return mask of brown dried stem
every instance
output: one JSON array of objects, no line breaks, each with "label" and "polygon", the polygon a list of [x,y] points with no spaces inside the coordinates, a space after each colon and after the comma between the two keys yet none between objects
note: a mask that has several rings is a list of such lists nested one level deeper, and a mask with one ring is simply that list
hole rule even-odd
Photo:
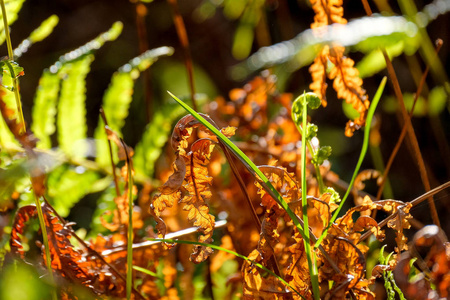
[{"label": "brown dried stem", "polygon": [[[417,138],[404,102],[403,95],[396,74],[395,70],[389,57],[385,49],[381,49],[383,55],[386,62],[387,69],[393,85],[395,94],[398,100],[404,122],[404,125],[407,129],[408,136],[413,148],[413,152],[417,161],[421,178],[426,192],[430,191],[431,187],[423,158],[420,149]],[[440,226],[439,218],[432,196],[428,200],[433,221],[437,226]],[[368,4],[367,0],[362,0],[367,15],[370,16],[372,15],[369,4]]]},{"label": "brown dried stem", "polygon": [[[140,2],[135,3],[136,15],[136,27],[138,36],[139,50],[141,54],[149,49],[145,19],[148,13],[146,6]],[[151,117],[153,113],[152,104],[151,82],[150,77],[150,68],[149,68],[142,72],[142,80],[144,92],[145,101],[146,109],[146,123],[150,122]]]},{"label": "brown dried stem", "polygon": [[193,108],[196,111],[198,111],[195,98],[195,90],[193,70],[193,64],[189,46],[189,42],[185,25],[182,17],[179,11],[178,7],[177,0],[167,0],[171,8],[173,16],[173,20],[175,25],[178,37],[184,53],[186,69],[187,69],[190,90]]},{"label": "brown dried stem", "polygon": [[[116,174],[116,169],[113,157],[111,141],[108,139],[107,139],[109,150],[110,157],[112,169],[112,173],[115,186],[116,194],[118,196],[120,196],[120,192],[119,188],[118,181]],[[108,125],[108,124],[106,116],[104,112],[103,108],[100,108],[100,113],[102,118],[105,125],[105,130]],[[119,212],[120,214],[120,209]]]},{"label": "brown dried stem", "polygon": [[[395,158],[402,143],[407,131],[407,127],[405,123],[402,129],[401,133],[395,146],[390,156],[387,164],[383,174],[379,189],[377,193],[376,199],[379,200],[383,191],[386,181],[386,179],[392,165],[393,161]],[[425,80],[429,71],[429,66],[427,66],[426,69],[422,75],[418,88],[415,95],[413,105],[409,113],[409,118],[411,118],[413,114],[416,103],[422,91],[423,85],[424,87]],[[441,39],[436,42],[437,47],[436,48],[436,55],[441,48],[443,43]]]}]

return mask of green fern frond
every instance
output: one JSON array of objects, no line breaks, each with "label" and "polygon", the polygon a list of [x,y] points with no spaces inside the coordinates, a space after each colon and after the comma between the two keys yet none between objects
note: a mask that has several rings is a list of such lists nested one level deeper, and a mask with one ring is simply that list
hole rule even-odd
[{"label": "green fern frond", "polygon": [[183,109],[177,105],[171,104],[166,104],[159,110],[154,113],[152,121],[147,127],[140,141],[135,148],[134,163],[136,174],[141,174],[152,178],[154,171],[154,164],[161,154],[163,148],[170,136],[170,133],[172,129],[172,123],[184,113]]},{"label": "green fern frond", "polygon": [[54,170],[48,177],[48,194],[56,211],[63,217],[68,217],[71,208],[80,201],[82,197],[89,193],[92,183],[99,178],[99,173],[92,171],[88,171],[81,167],[68,167],[67,165],[63,165]]},{"label": "green fern frond", "polygon": [[58,75],[45,70],[40,80],[34,100],[34,104],[32,112],[32,116],[33,122],[31,128],[34,134],[39,140],[37,147],[43,149],[47,149],[51,148],[51,141],[50,136],[54,133],[56,129],[55,125],[56,105],[60,88],[60,79]]},{"label": "green fern frond", "polygon": [[[17,19],[18,15],[18,13],[22,7],[22,6],[25,1],[26,0],[15,0],[13,1],[8,1],[5,5],[8,24],[9,25],[13,24]],[[4,43],[6,38],[5,33],[3,22],[0,22],[0,45]],[[3,16],[0,10],[0,20],[1,18],[2,20]]]},{"label": "green fern frond", "polygon": [[[121,32],[123,27],[122,22],[115,22],[110,29],[84,45],[62,56],[48,69],[44,70],[39,83],[35,98],[35,102],[32,115],[33,119],[32,129],[35,134],[40,140],[37,146],[46,149],[51,147],[50,137],[55,131],[55,119],[56,111],[58,111],[58,140],[64,152],[70,156],[74,155],[81,156],[85,154],[86,147],[81,141],[79,150],[74,148],[77,142],[86,138],[85,106],[85,79],[90,69],[90,64],[94,58],[92,53],[107,42],[115,40]],[[41,26],[45,23],[46,29],[37,30],[32,33],[30,37],[33,41],[37,41],[45,36],[49,32],[50,28],[55,25],[56,18],[49,17]],[[56,107],[61,86],[61,93],[58,106],[58,110]],[[59,83],[63,77],[62,85]]]},{"label": "green fern frond", "polygon": [[50,72],[55,73],[59,72],[64,65],[81,59],[85,56],[87,56],[91,54],[95,51],[101,48],[106,42],[110,41],[114,41],[121,33],[124,25],[120,22],[115,22],[109,30],[101,34],[94,39],[82,46],[61,56],[58,61],[49,68]]},{"label": "green fern frond", "polygon": [[20,43],[18,47],[13,51],[16,59],[22,56],[23,53],[27,52],[30,46],[37,42],[41,41],[50,35],[57,24],[58,24],[59,20],[58,16],[52,15],[41,23],[38,28],[34,29],[30,36]]},{"label": "green fern frond", "polygon": [[[129,107],[131,102],[134,88],[134,81],[139,77],[140,73],[150,67],[159,57],[173,54],[173,49],[169,47],[160,47],[146,52],[139,56],[134,58],[128,63],[121,67],[118,71],[113,74],[110,85],[104,95],[102,106],[108,121],[108,126],[120,135],[122,127],[124,126],[126,117],[128,116]],[[96,140],[97,152],[97,161],[101,166],[105,166],[110,163],[106,135],[104,129],[104,124],[101,119],[95,131],[94,136]]]},{"label": "green fern frond", "polygon": [[86,90],[85,79],[90,70],[90,65],[94,58],[93,55],[88,55],[77,61],[65,65],[60,72],[65,75],[61,88],[61,93],[58,105],[57,125],[58,131],[58,139],[59,145],[63,152],[70,157],[81,157],[85,156],[87,149],[85,142],[87,135],[87,128],[85,116],[86,114],[85,101],[86,97],[85,92]]}]

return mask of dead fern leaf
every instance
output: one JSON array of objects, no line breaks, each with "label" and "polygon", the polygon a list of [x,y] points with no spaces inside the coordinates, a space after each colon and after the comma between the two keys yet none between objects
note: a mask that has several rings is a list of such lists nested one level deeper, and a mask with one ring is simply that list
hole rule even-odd
[{"label": "dead fern leaf", "polygon": [[[202,243],[212,243],[212,237],[215,221],[215,217],[209,214],[209,208],[205,201],[210,201],[211,195],[210,186],[212,181],[212,177],[208,176],[208,171],[206,167],[209,161],[214,145],[210,140],[205,139],[196,141],[192,146],[189,155],[189,165],[186,166],[186,178],[185,176],[187,194],[179,202],[185,204],[183,210],[188,211],[188,219],[194,226],[198,226],[202,233],[197,240]],[[191,255],[191,262],[199,263],[205,260],[213,251],[210,247],[207,247],[198,245],[194,247],[194,251]]]},{"label": "dead fern leaf", "polygon": [[344,56],[344,52],[345,48],[341,46],[334,46],[330,51],[329,59],[334,65],[329,74],[329,78],[333,80],[333,88],[336,90],[338,98],[343,99],[348,103],[359,113],[359,117],[352,121],[349,121],[346,126],[345,133],[348,137],[352,136],[354,131],[359,129],[364,126],[367,113],[370,103],[367,99],[366,91],[362,87],[363,80],[359,76],[359,71],[354,67],[354,61],[351,59]]},{"label": "dead fern leaf", "polygon": [[[327,84],[326,82],[328,61],[334,65],[328,73],[328,78],[333,80],[333,87],[337,93],[337,97],[352,105],[355,110],[359,113],[359,117],[354,120],[350,121],[346,124],[345,135],[349,137],[352,136],[354,131],[359,129],[365,125],[365,121],[369,104],[366,93],[362,86],[363,81],[359,76],[359,71],[354,67],[354,61],[350,58],[344,56],[345,47],[335,44],[331,45],[324,45],[317,55],[313,63],[309,69],[312,77],[312,82],[309,88],[316,93],[320,98],[323,106],[327,106],[326,94]],[[335,23],[342,24],[346,24],[347,20],[343,16],[343,0],[310,0],[315,13],[314,22],[310,26],[314,30],[315,34],[320,36],[322,32],[321,28]]]},{"label": "dead fern leaf", "polygon": [[[243,299],[263,299],[261,300],[271,299],[284,300],[293,299],[292,294],[277,278],[254,266],[247,261],[243,264],[242,273],[244,282],[243,291]],[[255,250],[247,257],[257,263],[261,263],[262,259],[259,251]]]},{"label": "dead fern leaf", "polygon": [[24,233],[26,222],[35,217],[37,213],[36,207],[32,205],[28,205],[22,207],[17,210],[11,231],[10,246],[12,252],[19,255],[24,260],[24,252],[22,242],[22,237]]},{"label": "dead fern leaf", "polygon": [[[153,198],[150,207],[150,212],[157,222],[156,228],[158,232],[158,236],[163,237],[166,232],[166,225],[161,217],[161,213],[168,207],[171,207],[176,201],[183,205],[183,210],[188,212],[187,220],[195,226],[198,226],[202,234],[198,238],[199,242],[204,243],[212,243],[212,238],[215,222],[215,218],[209,212],[209,208],[207,204],[212,195],[210,187],[213,178],[209,176],[207,167],[210,162],[212,152],[215,144],[212,140],[207,138],[196,140],[190,146],[189,139],[194,128],[198,128],[206,134],[213,135],[190,114],[180,119],[176,125],[172,134],[171,144],[177,155],[177,158],[173,165],[174,172],[169,178],[167,182],[159,189],[159,193]],[[199,245],[194,247],[194,251],[191,255],[191,261],[199,263],[205,260],[214,251],[209,247]],[[225,135],[230,136],[235,133],[235,128],[228,127],[221,130]]]},{"label": "dead fern leaf", "polygon": [[326,82],[327,76],[327,67],[329,52],[329,46],[325,45],[317,55],[312,65],[310,66],[309,71],[312,77],[312,82],[309,87],[321,100],[321,104],[325,107],[327,106],[326,92],[328,85]]},{"label": "dead fern leaf", "polygon": [[335,23],[346,24],[347,20],[343,16],[343,0],[309,0],[315,13],[314,21],[311,25],[312,29],[318,28]]}]

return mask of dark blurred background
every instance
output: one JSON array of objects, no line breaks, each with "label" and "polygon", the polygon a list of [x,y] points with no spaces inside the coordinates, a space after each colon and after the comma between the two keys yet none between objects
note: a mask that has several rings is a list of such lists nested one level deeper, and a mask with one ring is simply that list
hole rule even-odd
[{"label": "dark blurred background", "polygon": [[[140,138],[146,124],[146,114],[142,108],[146,86],[152,92],[152,110],[157,110],[166,97],[164,87],[161,83],[164,66],[172,65],[183,66],[183,55],[172,19],[171,9],[166,1],[158,0],[148,3],[120,0],[69,0],[52,1],[35,0],[25,2],[18,19],[11,27],[12,46],[16,46],[49,15],[56,14],[60,19],[59,24],[48,38],[34,45],[20,58],[20,65],[24,67],[26,75],[20,80],[24,111],[27,122],[31,122],[31,109],[37,84],[43,70],[53,64],[61,55],[84,44],[108,29],[116,20],[124,23],[123,32],[116,41],[107,43],[97,52],[87,79],[87,109],[89,132],[91,137],[98,120],[98,111],[104,93],[114,71],[142,52],[142,40],[148,42],[148,49],[164,46],[175,47],[175,54],[169,58],[163,58],[150,68],[148,80],[140,78],[137,82],[129,119],[124,129],[124,135],[129,145],[134,145]],[[240,61],[232,56],[233,37],[240,19],[231,19],[225,16],[221,5],[204,21],[199,16],[199,8],[206,0],[179,1],[179,8],[186,26],[196,70],[202,70],[205,83],[200,93],[207,93],[210,99],[220,95],[226,97],[231,89],[245,84],[245,80],[241,82],[233,81],[229,75],[229,68]],[[347,118],[342,111],[341,101],[337,99],[329,81],[329,106],[314,113],[312,121],[318,125],[322,145],[332,145],[334,152],[331,158],[332,168],[343,180],[349,181],[359,155],[363,132],[357,132],[353,138],[345,138],[344,129]],[[432,188],[450,180],[449,159],[450,119],[447,94],[447,106],[435,121],[427,117],[414,117],[413,123],[424,159],[427,166]],[[290,39],[308,28],[313,21],[314,14],[308,1],[282,0],[266,0],[263,11],[267,20],[268,36],[253,41],[251,53],[264,46]],[[416,161],[404,143],[393,165],[390,177],[395,199],[409,201],[424,193]],[[401,131],[396,114],[387,112],[380,107],[379,112],[382,157],[386,163]],[[447,13],[431,22],[427,29],[431,39],[443,38],[444,44],[439,55],[446,70],[450,70],[449,41],[450,19]],[[307,66],[289,75],[283,92],[298,94],[308,89],[311,79]],[[394,65],[403,92],[414,93],[417,88],[408,67],[407,58],[403,55],[394,59]],[[450,222],[446,216],[450,211],[450,199],[448,190],[436,195],[435,200],[444,230],[450,233]],[[350,19],[365,16],[361,2],[356,0],[344,1],[344,17]],[[364,87],[369,95],[373,95],[386,71],[382,71],[374,76],[364,79]],[[421,223],[432,223],[428,207],[425,202],[411,212]],[[165,80],[177,82],[187,90],[185,70],[180,68],[177,74],[182,80],[164,72]],[[136,13],[140,10],[146,33],[144,38],[139,39]],[[394,95],[392,86],[389,80],[383,95]],[[362,168],[374,167],[369,153]],[[438,84],[430,75],[426,81],[430,89]],[[364,55],[352,51],[349,55],[357,62]],[[375,195],[377,186],[369,184],[367,191]],[[415,1],[420,10],[430,1]],[[419,54],[415,54],[423,71],[425,66]],[[391,5],[395,13],[400,14],[398,6],[392,1]],[[7,54],[6,45],[2,45],[2,53]],[[440,126],[438,135],[435,126]],[[219,0],[210,3],[220,4]]]}]

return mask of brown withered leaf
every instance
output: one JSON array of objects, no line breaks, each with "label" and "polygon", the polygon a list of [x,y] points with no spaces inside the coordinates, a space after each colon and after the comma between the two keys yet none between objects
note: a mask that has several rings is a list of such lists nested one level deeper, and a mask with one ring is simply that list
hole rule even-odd
[{"label": "brown withered leaf", "polygon": [[27,151],[31,151],[35,147],[38,140],[32,133],[29,129],[24,132],[25,124],[21,123],[17,120],[15,116],[16,114],[15,110],[8,108],[5,102],[3,101],[2,96],[4,95],[4,91],[0,91],[0,110],[3,118],[6,124],[16,139]]},{"label": "brown withered leaf", "polygon": [[366,181],[372,179],[377,179],[377,183],[379,182],[381,178],[380,179],[381,174],[378,170],[372,169],[367,169],[362,171],[356,176],[353,187],[356,190],[360,190],[358,191],[364,190],[365,186],[364,181]]},{"label": "brown withered leaf", "polygon": [[326,81],[327,79],[327,72],[326,74],[329,52],[329,46],[325,45],[317,55],[309,69],[312,79],[312,83],[308,86],[314,93],[318,95],[321,100],[321,104],[325,107],[327,106],[326,92],[328,85]]},{"label": "brown withered leaf", "polygon": [[37,213],[36,207],[33,205],[29,205],[21,207],[17,210],[12,227],[11,231],[10,246],[12,252],[18,254],[24,260],[24,252],[22,244],[22,237],[24,233],[26,222],[31,219],[35,217]]},{"label": "brown withered leaf", "polygon": [[384,231],[380,229],[376,220],[366,215],[361,215],[356,221],[354,225],[353,230],[355,232],[361,232],[365,230],[372,230],[376,237],[379,241],[383,241],[385,237]]},{"label": "brown withered leaf", "polygon": [[[119,229],[124,229],[128,227],[129,203],[129,196],[128,175],[128,161],[121,169],[121,176],[125,182],[125,186],[122,195],[114,197],[114,201],[116,205],[116,209],[112,213],[109,211],[105,212],[101,217],[101,222],[104,227],[114,232]],[[144,224],[141,218],[141,212],[139,208],[133,206],[132,214],[133,224],[133,228],[138,229],[142,228]],[[105,215],[110,215],[113,214],[112,222],[108,223],[104,218]],[[137,188],[134,184],[131,188],[132,195],[137,195]],[[131,169],[132,175],[134,175],[134,171]],[[130,158],[130,165],[132,165],[132,162]]]},{"label": "brown withered leaf", "polygon": [[373,266],[372,273],[372,277],[377,278],[382,277],[384,272],[388,271],[392,271],[393,269],[394,268],[390,265],[383,265],[379,264],[374,267]]},{"label": "brown withered leaf", "polygon": [[[63,278],[68,280],[73,283],[77,283],[85,286],[97,293],[98,291],[92,286],[94,283],[94,278],[93,274],[95,271],[79,250],[76,250],[69,239],[71,236],[71,230],[66,227],[66,225],[61,223],[58,218],[53,215],[53,211],[49,207],[45,201],[42,205],[44,220],[48,237],[49,250],[52,269],[55,273]],[[28,220],[37,216],[37,211],[36,207],[32,205],[28,205],[19,209],[16,215],[15,221],[13,225],[11,238],[10,242],[13,252],[18,254],[24,259],[24,252],[21,244],[21,240],[18,236],[19,233],[23,234],[25,224]],[[44,258],[46,253],[42,251]]]},{"label": "brown withered leaf", "polygon": [[[209,214],[209,208],[205,201],[209,201],[212,195],[210,189],[212,178],[208,175],[208,171],[206,167],[209,161],[214,145],[211,141],[207,139],[197,140],[192,146],[189,155],[189,163],[186,167],[186,178],[185,176],[187,194],[179,202],[184,204],[183,210],[188,211],[188,219],[194,226],[198,226],[202,233],[197,240],[202,243],[212,243],[212,236],[215,223],[215,217]],[[196,263],[204,261],[213,251],[211,248],[199,245],[194,247],[194,251],[191,255],[191,260]]]},{"label": "brown withered leaf", "polygon": [[[331,193],[323,193],[319,198],[311,197],[308,198],[308,220],[309,226],[312,230],[312,231],[316,236],[320,236],[324,229],[328,224],[331,217],[331,213],[339,206],[335,203],[331,203]],[[298,204],[301,205],[301,203]]]},{"label": "brown withered leaf", "polygon": [[412,206],[410,203],[405,203],[401,201],[391,200],[383,200],[381,201],[377,201],[377,209],[381,209],[392,214],[396,213],[396,216],[392,219],[388,221],[387,226],[393,229],[396,235],[395,241],[396,239],[397,246],[395,249],[397,253],[408,249],[407,239],[403,231],[405,229],[409,229],[411,225],[410,225],[409,221],[412,217],[409,212]]},{"label": "brown withered leaf", "polygon": [[352,121],[348,121],[346,126],[345,133],[346,136],[351,137],[354,131],[359,129],[364,126],[366,117],[370,104],[366,92],[362,87],[363,82],[359,75],[359,71],[353,67],[354,61],[351,59],[344,56],[345,47],[339,46],[334,46],[330,51],[329,59],[334,65],[329,74],[329,78],[333,80],[333,88],[336,90],[338,98],[343,99],[348,103],[359,113],[359,117]]},{"label": "brown withered leaf", "polygon": [[[293,174],[288,173],[285,169],[277,166],[263,165],[265,166],[257,166],[266,176],[272,184],[279,192],[283,198],[287,203],[298,201],[300,198],[300,189],[298,183]],[[275,210],[279,216],[284,216],[285,212],[283,208],[266,192],[258,182],[255,182],[255,184],[258,188],[258,194],[261,196],[262,202],[261,202],[266,211]]]},{"label": "brown withered leaf", "polygon": [[304,247],[304,243],[301,234],[295,229],[294,235],[295,243],[288,247],[289,260],[289,264],[286,270],[286,280],[298,291],[305,297],[308,299],[312,299],[311,284],[309,269],[306,253]]},{"label": "brown withered leaf", "polygon": [[323,1],[319,0],[309,0],[315,13],[314,19],[314,23],[310,24],[312,29],[318,28],[336,23],[345,24],[348,22],[343,16],[343,0],[327,0]]},{"label": "brown withered leaf", "polygon": [[328,254],[331,260],[335,262],[341,273],[336,272],[320,252],[319,256],[323,262],[323,266],[319,268],[319,274],[322,280],[331,280],[335,282],[335,286],[328,293],[332,295],[332,299],[344,299],[351,288],[355,294],[362,295],[357,299],[373,299],[373,295],[368,288],[370,281],[365,278],[365,262],[364,255],[367,251],[368,247],[361,244],[357,244],[361,235],[361,231],[367,229],[375,230],[379,238],[383,237],[383,233],[379,229],[376,221],[364,215],[354,222],[353,219],[353,213],[377,208],[369,197],[365,197],[361,205],[349,209],[344,216],[336,220],[330,229],[329,233],[323,242],[323,247]]},{"label": "brown withered leaf", "polygon": [[[350,58],[344,56],[345,47],[337,44],[330,45],[332,46],[325,45],[319,52],[309,70],[313,80],[309,88],[316,93],[321,99],[324,106],[327,104],[326,97],[326,91],[327,87],[326,78],[327,63],[330,62],[334,65],[329,72],[328,78],[333,80],[333,87],[337,93],[337,97],[344,100],[352,105],[360,115],[357,119],[346,122],[345,136],[351,137],[354,131],[359,129],[364,126],[368,108],[370,104],[365,91],[362,87],[363,82],[359,75],[359,71],[354,66],[354,61]],[[347,20],[343,16],[343,0],[310,0],[315,14],[314,21],[311,25],[314,33],[319,36],[324,33],[325,26],[335,23],[346,24]]]},{"label": "brown withered leaf", "polygon": [[[266,274],[266,272],[252,265],[246,261],[243,265],[242,270],[242,274],[244,282],[243,291],[243,299],[260,299],[264,300],[273,299],[284,300],[293,299],[292,292],[287,289],[276,277]],[[260,253],[255,249],[248,257],[250,259],[256,262],[261,263],[261,258]]]},{"label": "brown withered leaf", "polygon": [[[161,217],[161,213],[168,207],[171,207],[176,201],[183,205],[182,209],[188,212],[187,220],[195,226],[198,226],[201,233],[198,240],[203,243],[211,243],[213,231],[215,223],[215,218],[209,212],[208,202],[212,195],[210,189],[212,178],[209,176],[207,167],[210,162],[212,152],[214,148],[215,142],[208,138],[199,139],[193,142],[188,141],[195,127],[207,134],[212,136],[212,133],[191,115],[187,115],[178,121],[173,131],[171,141],[172,148],[176,151],[177,158],[173,165],[174,171],[165,184],[159,188],[159,192],[152,200],[150,207],[150,213],[157,222],[156,228],[158,232],[158,236],[163,237],[166,232],[166,225]],[[210,247],[196,246],[190,260],[196,263],[202,262],[213,252]],[[232,136],[236,129],[232,127],[221,128],[222,133],[228,136]],[[215,126],[214,122],[208,116],[202,115],[208,120]]]}]

